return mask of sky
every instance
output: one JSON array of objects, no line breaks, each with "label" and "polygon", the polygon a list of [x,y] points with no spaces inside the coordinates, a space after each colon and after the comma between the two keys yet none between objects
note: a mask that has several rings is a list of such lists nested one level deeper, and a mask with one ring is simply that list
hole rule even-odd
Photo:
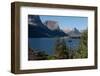
[{"label": "sky", "polygon": [[46,16],[48,15],[45,16],[41,15],[40,18],[42,22],[44,22],[48,20],[50,20],[57,21],[59,25],[60,28],[64,30],[65,29],[71,29],[76,28],[81,31],[82,30],[86,29],[88,25],[88,17],[81,17],[77,16],[79,17],[75,16]]}]

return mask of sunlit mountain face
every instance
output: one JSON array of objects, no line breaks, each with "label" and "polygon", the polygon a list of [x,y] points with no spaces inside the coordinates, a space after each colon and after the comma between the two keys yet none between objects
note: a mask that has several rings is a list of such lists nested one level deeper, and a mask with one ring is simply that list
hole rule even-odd
[{"label": "sunlit mountain face", "polygon": [[60,30],[59,26],[57,21],[54,21],[48,20],[44,22],[44,24],[47,28],[48,26],[48,29],[53,30]]}]

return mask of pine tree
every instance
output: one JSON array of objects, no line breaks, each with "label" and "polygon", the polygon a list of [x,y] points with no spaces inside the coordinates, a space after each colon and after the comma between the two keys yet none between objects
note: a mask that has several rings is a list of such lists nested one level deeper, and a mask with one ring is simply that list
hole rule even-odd
[{"label": "pine tree", "polygon": [[61,59],[68,58],[68,46],[67,48],[66,43],[64,39],[65,38],[58,38],[55,45],[55,56],[57,59]]},{"label": "pine tree", "polygon": [[78,51],[75,53],[74,58],[87,58],[88,56],[88,47],[87,43],[88,35],[87,36],[88,32],[86,29],[82,34],[80,42],[80,45]]}]

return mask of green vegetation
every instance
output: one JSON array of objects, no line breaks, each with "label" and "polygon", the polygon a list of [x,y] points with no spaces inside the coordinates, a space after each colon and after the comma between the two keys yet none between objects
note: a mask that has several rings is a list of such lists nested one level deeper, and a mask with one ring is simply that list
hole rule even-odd
[{"label": "green vegetation", "polygon": [[46,51],[41,51],[37,52],[37,57],[41,60],[46,60],[48,55],[44,52]]},{"label": "green vegetation", "polygon": [[74,58],[87,58],[88,56],[88,47],[87,43],[88,35],[87,36],[88,32],[86,29],[82,34],[81,38],[80,45],[77,51],[74,56]]},{"label": "green vegetation", "polygon": [[64,58],[68,59],[68,50],[69,50],[67,46],[66,45],[65,40],[62,38],[63,39],[59,38],[58,38],[55,45],[55,51],[54,56],[58,59],[64,59]]},{"label": "green vegetation", "polygon": [[53,60],[57,58],[54,56],[47,56],[47,60]]}]

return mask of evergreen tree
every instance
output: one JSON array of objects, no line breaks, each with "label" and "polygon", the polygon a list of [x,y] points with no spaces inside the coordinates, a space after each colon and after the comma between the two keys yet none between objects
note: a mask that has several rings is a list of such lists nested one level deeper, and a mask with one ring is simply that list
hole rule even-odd
[{"label": "evergreen tree", "polygon": [[88,56],[88,47],[87,43],[88,35],[87,36],[88,32],[86,29],[82,34],[79,47],[78,51],[75,53],[74,58],[87,58]]},{"label": "evergreen tree", "polygon": [[65,38],[58,38],[55,45],[55,56],[57,59],[61,59],[68,58],[68,46],[67,48],[66,43],[64,39]]}]

